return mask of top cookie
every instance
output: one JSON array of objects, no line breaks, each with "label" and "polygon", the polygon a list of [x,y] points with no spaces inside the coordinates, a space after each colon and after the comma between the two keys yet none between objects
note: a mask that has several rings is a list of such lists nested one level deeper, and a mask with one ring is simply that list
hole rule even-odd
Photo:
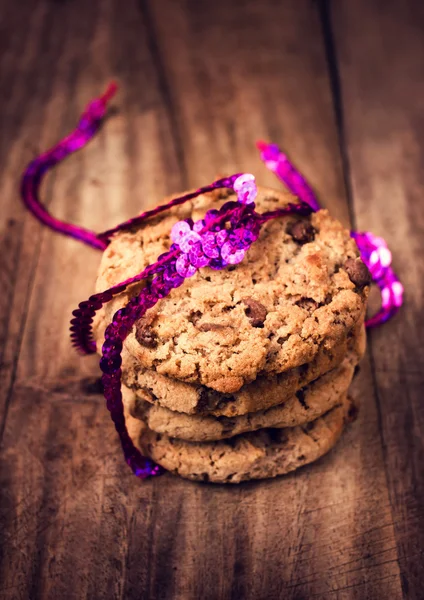
[{"label": "top cookie", "polygon": [[[329,353],[363,316],[368,292],[368,278],[355,243],[345,228],[324,209],[308,217],[288,216],[264,224],[258,240],[247,253],[243,262],[220,271],[204,268],[152,308],[135,326],[125,342],[126,349],[144,367],[183,381],[200,383],[223,393],[232,393],[261,374],[278,374],[311,361],[324,346]],[[197,220],[209,209],[235,197],[225,190],[199,196],[193,201],[147,221],[131,231],[118,233],[103,254],[96,289],[101,291],[138,273],[169,249],[171,227],[179,220],[190,218]],[[277,209],[297,200],[288,193],[259,187],[257,212]],[[99,318],[98,331],[111,321],[114,312],[124,305],[138,287],[134,286],[106,305]]]}]

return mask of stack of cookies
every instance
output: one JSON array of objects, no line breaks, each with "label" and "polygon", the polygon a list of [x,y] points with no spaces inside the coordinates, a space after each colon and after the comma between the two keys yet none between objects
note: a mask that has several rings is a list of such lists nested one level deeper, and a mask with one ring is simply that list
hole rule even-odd
[{"label": "stack of cookies", "polygon": [[[172,472],[193,480],[236,483],[245,480],[272,477],[292,471],[319,458],[335,444],[345,425],[356,411],[348,395],[348,388],[365,348],[364,318],[370,279],[369,274],[348,231],[324,209],[307,217],[292,215],[268,222],[242,262],[219,271],[204,267],[145,314],[126,339],[123,352],[123,395],[129,432],[142,453]],[[216,208],[233,197],[231,192],[218,190],[153,218],[134,230],[117,234],[103,255],[97,286],[99,292],[138,273],[169,249],[171,228],[178,221],[190,218],[197,221],[209,208]],[[141,286],[137,284],[105,306],[97,321],[95,331],[100,350],[105,328],[111,322],[113,315]],[[259,187],[257,212],[269,211],[296,201],[290,194]]]}]

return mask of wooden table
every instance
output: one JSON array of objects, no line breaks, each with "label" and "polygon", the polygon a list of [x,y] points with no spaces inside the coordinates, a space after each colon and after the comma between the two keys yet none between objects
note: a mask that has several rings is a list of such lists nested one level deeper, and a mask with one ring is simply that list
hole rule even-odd
[{"label": "wooden table", "polygon": [[[2,427],[0,541],[0,597],[8,599],[334,599],[424,599],[424,455],[423,360],[424,234],[424,8],[420,0],[339,0],[332,2],[305,0],[179,0],[1,0],[0,5],[1,111],[1,188],[0,405]],[[70,312],[92,292],[100,254],[40,226],[23,208],[18,195],[19,176],[27,162],[72,129],[86,101],[99,94],[111,78],[121,85],[113,116],[90,146],[51,174],[42,193],[53,214],[101,231],[125,219],[167,194],[210,182],[216,175],[244,171],[254,172],[261,184],[279,185],[260,163],[254,142],[261,137],[281,144],[308,178],[326,207],[346,224],[384,236],[394,251],[394,265],[406,288],[406,307],[387,325],[369,334],[367,355],[351,392],[363,402],[359,419],[329,456],[289,477],[231,487],[194,484],[169,475],[146,482],[135,479],[124,463],[116,436],[96,383],[99,373],[97,357],[81,358],[69,347],[68,332]]]}]

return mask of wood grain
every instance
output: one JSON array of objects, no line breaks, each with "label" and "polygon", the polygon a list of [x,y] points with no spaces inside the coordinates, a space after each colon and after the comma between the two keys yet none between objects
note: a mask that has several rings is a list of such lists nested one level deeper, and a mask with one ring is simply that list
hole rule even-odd
[{"label": "wood grain", "polygon": [[220,172],[232,173],[242,170],[255,173],[264,185],[276,185],[275,178],[259,162],[255,142],[259,139],[278,141],[302,168],[313,186],[320,191],[325,203],[335,215],[347,224],[348,217],[331,93],[318,11],[307,2],[245,1],[233,2],[231,8],[223,1],[213,3],[153,1],[141,0],[140,5],[149,20],[175,112],[175,118],[183,145],[190,184],[197,186],[213,178]]},{"label": "wood grain", "polygon": [[[0,409],[4,424],[0,466],[0,598],[13,599],[61,598],[192,599],[418,598],[422,549],[422,425],[420,360],[421,268],[412,257],[422,248],[420,203],[421,190],[419,125],[420,11],[415,3],[390,2],[400,26],[396,33],[404,52],[390,57],[405,91],[391,78],[383,51],[394,36],[392,21],[375,15],[380,3],[341,3],[332,8],[305,0],[216,2],[170,1],[69,0],[65,1],[0,1],[1,143],[1,258],[0,335],[2,355]],[[208,182],[219,173],[254,171],[262,184],[277,185],[258,160],[254,144],[260,138],[271,139],[287,149],[332,212],[347,224],[352,206],[360,226],[384,235],[396,249],[396,266],[405,278],[411,308],[371,337],[371,351],[355,381],[352,393],[363,402],[359,419],[328,457],[286,478],[231,487],[193,484],[169,475],[151,481],[139,482],[127,469],[96,382],[98,371],[96,358],[82,359],[71,351],[67,336],[69,315],[78,302],[91,293],[99,257],[96,252],[41,228],[22,208],[16,193],[20,172],[30,158],[70,130],[85,104],[112,78],[121,85],[114,112],[97,139],[49,178],[43,193],[55,215],[101,230],[129,217],[169,193]],[[337,98],[331,59],[337,58],[343,97]],[[416,83],[413,98],[407,92],[408,76],[401,71],[406,63]],[[328,55],[332,33],[322,20],[331,16],[335,57]],[[397,202],[396,219],[386,209],[388,197]],[[349,207],[344,186],[345,177],[353,184]],[[342,173],[341,143],[351,172]],[[343,109],[342,132],[337,129],[339,103]],[[363,17],[368,23],[362,36]]]},{"label": "wood grain", "polygon": [[424,252],[423,173],[424,147],[423,143],[424,127],[422,100],[424,92],[423,62],[424,44],[424,9],[421,3],[409,1],[401,3],[393,0],[384,4],[384,12],[380,2],[359,2],[353,11],[349,1],[334,4],[333,20],[337,43],[345,120],[345,135],[351,169],[355,208],[359,228],[371,230],[385,237],[394,252],[394,267],[401,273],[406,295],[406,307],[391,323],[372,334],[370,344],[378,396],[378,408],[389,493],[398,548],[403,591],[406,598],[422,598],[424,531],[424,414],[422,404],[424,381],[422,366],[424,362],[423,331],[424,265],[420,257]]}]

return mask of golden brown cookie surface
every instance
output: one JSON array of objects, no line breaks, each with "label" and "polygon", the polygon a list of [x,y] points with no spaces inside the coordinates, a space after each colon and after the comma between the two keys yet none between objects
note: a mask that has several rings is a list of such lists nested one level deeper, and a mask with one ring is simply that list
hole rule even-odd
[{"label": "golden brown cookie surface", "polygon": [[183,477],[197,481],[208,481],[218,483],[237,483],[247,480],[269,478],[288,473],[318,459],[330,450],[338,440],[349,417],[351,401],[346,398],[341,398],[341,404],[331,410],[321,417],[303,426],[279,429],[266,429],[215,442],[191,442],[175,439],[149,430],[143,422],[128,415],[126,418],[129,431],[134,441],[144,455],[148,456],[168,470]]},{"label": "golden brown cookie surface", "polygon": [[[277,375],[313,361],[325,353],[333,353],[363,317],[368,289],[352,282],[345,266],[348,260],[358,257],[357,246],[343,226],[324,210],[305,218],[290,216],[267,223],[241,264],[218,271],[203,268],[156,306],[136,326],[125,342],[126,349],[142,367],[181,381],[201,384],[222,393],[231,394],[261,375]],[[103,255],[97,287],[100,291],[139,272],[169,248],[171,226],[179,220],[191,217],[196,220],[208,209],[221,205],[209,194],[147,222],[135,231],[117,234]],[[283,206],[296,200],[286,193],[260,188],[256,209],[261,212]],[[130,291],[119,296],[107,305],[98,324],[98,338],[115,311],[128,301]]]},{"label": "golden brown cookie surface", "polygon": [[287,400],[297,391],[341,364],[347,357],[355,363],[359,362],[365,351],[366,340],[365,327],[360,323],[358,334],[348,337],[330,352],[324,351],[316,356],[312,362],[271,377],[262,376],[232,394],[223,394],[201,385],[182,382],[159,374],[154,371],[143,369],[124,349],[123,358],[123,382],[135,392],[138,398],[171,410],[192,415],[206,415],[218,417],[234,417],[263,410],[281,404]]},{"label": "golden brown cookie surface", "polygon": [[230,418],[199,415],[189,415],[171,410],[139,399],[134,394],[134,400],[129,408],[130,414],[136,418],[140,418],[144,420],[150,430],[167,435],[171,437],[196,442],[212,441],[229,438],[247,432],[267,428],[276,428],[293,427],[305,424],[316,419],[326,413],[340,403],[340,398],[346,394],[353,377],[356,361],[351,357],[345,359],[340,366],[299,390],[282,404],[268,409]]}]

